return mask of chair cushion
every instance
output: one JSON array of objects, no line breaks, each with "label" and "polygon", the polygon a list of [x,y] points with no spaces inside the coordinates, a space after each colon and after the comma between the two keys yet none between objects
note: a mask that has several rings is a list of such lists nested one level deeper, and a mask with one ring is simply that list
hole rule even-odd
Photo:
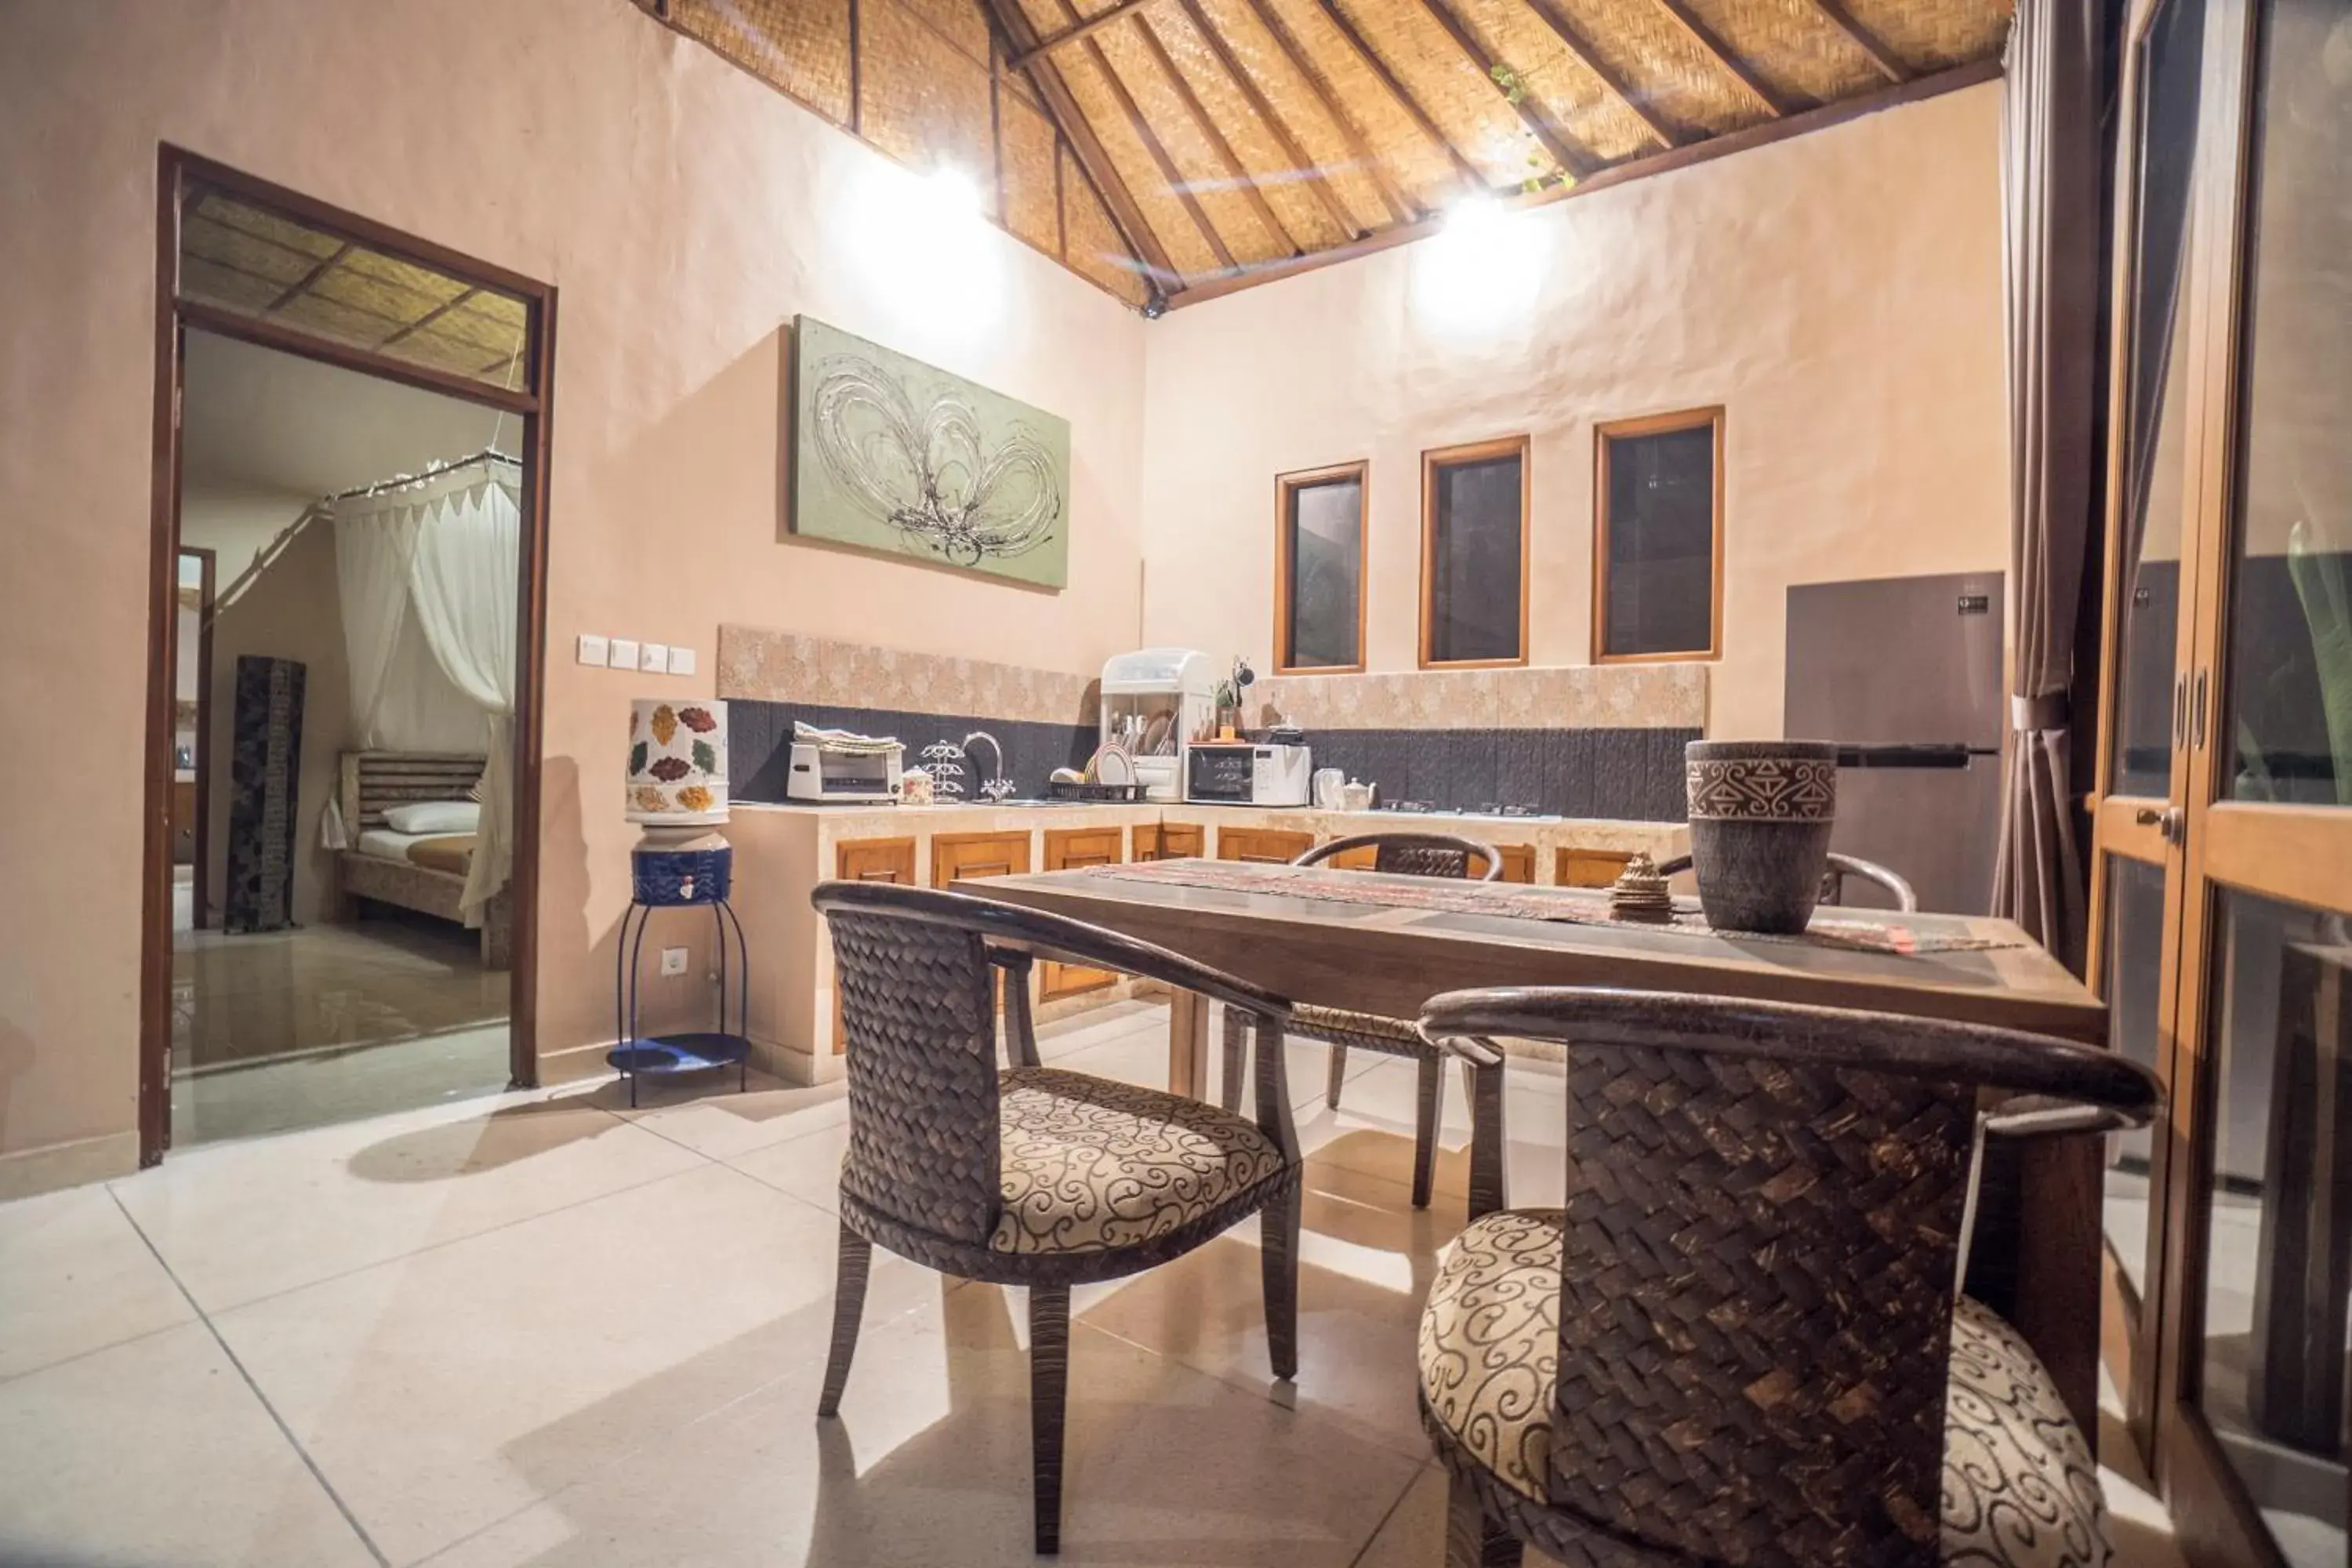
[{"label": "chair cushion", "polygon": [[[2024,1340],[1991,1310],[1964,1297],[1954,1311],[1941,1509],[1944,1560],[1973,1568],[2100,1568],[2111,1556],[2095,1466],[2046,1372]],[[1522,1209],[1491,1215],[1461,1232],[1433,1286],[1419,1331],[1421,1392],[1430,1412],[1465,1450],[1503,1482],[1539,1503],[1546,1497],[1552,1394],[1557,1372],[1562,1212]]]},{"label": "chair cushion", "polygon": [[1342,1034],[1407,1043],[1432,1050],[1437,1049],[1424,1041],[1414,1021],[1333,1007],[1299,1004],[1294,1005],[1287,1032],[1323,1037]]},{"label": "chair cushion", "polygon": [[1213,1106],[1166,1092],[1049,1068],[1009,1069],[1001,1074],[1001,1186],[1003,1206],[990,1245],[996,1251],[1030,1253],[1093,1250],[1137,1245],[1174,1230],[1237,1197],[1285,1169],[1281,1152],[1255,1123]]}]

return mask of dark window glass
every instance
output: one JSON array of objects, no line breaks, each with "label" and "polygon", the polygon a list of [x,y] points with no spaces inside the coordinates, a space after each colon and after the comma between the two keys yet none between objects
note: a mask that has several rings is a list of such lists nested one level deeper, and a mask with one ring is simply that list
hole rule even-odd
[{"label": "dark window glass", "polygon": [[2344,916],[2224,889],[2214,1014],[2210,1021],[2212,1157],[2207,1216],[2200,1404],[2225,1456],[2290,1563],[2343,1563],[2347,1500],[2347,1318],[2352,1318],[2352,939]]},{"label": "dark window glass", "polygon": [[2122,795],[2161,797],[2168,794],[2177,631],[2180,599],[2186,386],[2189,328],[2187,277],[2195,152],[2206,8],[2204,0],[2164,0],[2142,43],[2141,109],[2125,419],[2121,558],[2110,790]]},{"label": "dark window glass", "polygon": [[2265,6],[2255,123],[2255,182],[2251,206],[2235,542],[2225,740],[2236,762],[2225,786],[2235,798],[2352,807],[2352,2],[2301,0],[2295,5]]},{"label": "dark window glass", "polygon": [[1360,474],[1285,485],[1284,547],[1286,571],[1286,643],[1281,662],[1287,668],[1353,668],[1363,662],[1360,638],[1363,528],[1363,481]]},{"label": "dark window glass", "polygon": [[[2105,992],[2110,1008],[2110,1040],[2115,1048],[2132,1060],[2157,1071],[2165,900],[2164,871],[2158,866],[2112,856],[2109,859],[2106,978]],[[2143,1129],[2113,1134],[2108,1140],[2105,1198],[2105,1235],[2133,1289],[2145,1300],[2150,1233],[2149,1184],[2152,1131]]]},{"label": "dark window glass", "polygon": [[1700,425],[1642,434],[1603,435],[1606,471],[1602,656],[1607,657],[1709,653],[1714,644],[1716,502],[1716,425],[1712,419]]},{"label": "dark window glass", "polygon": [[1426,663],[1518,659],[1525,655],[1521,644],[1523,492],[1526,465],[1521,452],[1436,463],[1431,484]]}]

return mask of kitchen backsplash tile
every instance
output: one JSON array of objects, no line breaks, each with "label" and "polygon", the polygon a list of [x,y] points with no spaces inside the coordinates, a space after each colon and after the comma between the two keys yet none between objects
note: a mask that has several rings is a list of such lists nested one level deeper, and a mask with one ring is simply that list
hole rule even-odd
[{"label": "kitchen backsplash tile", "polygon": [[924,654],[868,644],[749,626],[721,625],[718,630],[717,694],[719,698],[912,713],[992,715],[998,721],[1016,721],[1093,727],[1097,724],[1098,682],[1094,677],[976,659]]},{"label": "kitchen backsplash tile", "polygon": [[1261,726],[1284,719],[1311,731],[1332,729],[1617,729],[1705,730],[1710,667],[1701,661],[1660,664],[1513,668],[1479,670],[1378,671],[1350,675],[1269,676],[1252,689],[1252,721]]}]

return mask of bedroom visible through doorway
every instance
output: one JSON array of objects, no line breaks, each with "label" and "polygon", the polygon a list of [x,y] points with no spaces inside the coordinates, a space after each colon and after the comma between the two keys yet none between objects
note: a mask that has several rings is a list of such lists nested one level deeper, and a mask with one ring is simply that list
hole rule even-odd
[{"label": "bedroom visible through doorway", "polygon": [[200,640],[209,652],[179,683],[192,693],[186,771],[204,814],[172,934],[171,1119],[175,1144],[276,1131],[504,1089],[510,1079],[512,744],[521,503],[511,414],[199,330],[189,331],[184,353],[179,511],[182,560],[212,563]]}]

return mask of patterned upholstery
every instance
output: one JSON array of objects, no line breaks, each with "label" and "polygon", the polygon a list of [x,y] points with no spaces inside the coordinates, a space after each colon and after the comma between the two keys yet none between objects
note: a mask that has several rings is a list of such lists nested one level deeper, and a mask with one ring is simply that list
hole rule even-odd
[{"label": "patterned upholstery", "polygon": [[990,1244],[995,1251],[1028,1253],[1097,1250],[1145,1242],[1203,1216],[1286,1169],[1275,1143],[1254,1123],[1217,1108],[1169,1093],[1054,1068],[1011,1068],[1001,1074],[1001,1181],[1003,1206]]},{"label": "patterned upholstery", "polygon": [[[2095,1468],[2046,1372],[2021,1337],[1988,1308],[1963,1298],[1953,1319],[1941,1511],[1945,1563],[1972,1568],[2102,1568],[2111,1559]],[[1558,1354],[1563,1214],[1556,1209],[1497,1212],[1470,1226],[1457,1238],[1431,1291],[1420,1329],[1419,1361],[1423,1402],[1456,1442],[1503,1483],[1541,1503],[1549,1466],[1549,1424]]]},{"label": "patterned upholstery", "polygon": [[1324,1037],[1334,1035],[1380,1041],[1393,1041],[1433,1052],[1437,1048],[1423,1040],[1414,1021],[1339,1008],[1297,1003],[1286,1028],[1288,1033],[1307,1037]]}]

